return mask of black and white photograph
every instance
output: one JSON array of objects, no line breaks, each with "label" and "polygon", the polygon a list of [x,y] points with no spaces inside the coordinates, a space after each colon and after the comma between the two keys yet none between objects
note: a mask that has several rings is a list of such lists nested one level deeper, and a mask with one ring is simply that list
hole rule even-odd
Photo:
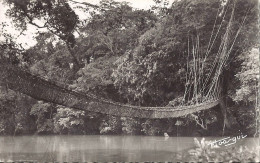
[{"label": "black and white photograph", "polygon": [[260,7],[259,0],[0,0],[0,162],[148,162],[260,162],[260,156],[260,114],[260,86],[259,77],[260,73],[259,48]]}]

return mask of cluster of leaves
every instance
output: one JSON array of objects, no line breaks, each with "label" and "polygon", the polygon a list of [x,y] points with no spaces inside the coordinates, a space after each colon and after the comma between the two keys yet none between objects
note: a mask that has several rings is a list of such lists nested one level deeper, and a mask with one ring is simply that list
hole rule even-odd
[{"label": "cluster of leaves", "polygon": [[67,1],[54,0],[50,0],[40,1],[42,0],[32,1],[27,0],[25,1],[9,0],[5,0],[5,2],[10,8],[8,9],[6,14],[11,18],[15,24],[17,28],[23,31],[27,30],[29,25],[33,25],[38,29],[42,29],[51,33],[56,36],[65,43],[67,47],[75,65],[74,67],[76,71],[80,67],[80,63],[77,58],[72,51],[72,49],[76,44],[74,33],[79,23],[79,19],[74,10],[70,6]]},{"label": "cluster of leaves", "polygon": [[106,116],[103,120],[101,124],[99,130],[100,128],[100,134],[121,134],[122,132],[122,125],[120,117],[110,116]]},{"label": "cluster of leaves", "polygon": [[141,125],[141,121],[139,119],[124,117],[121,118],[122,124],[122,132],[125,134],[131,134],[129,135],[136,134],[134,135],[140,134],[142,130]]},{"label": "cluster of leaves", "polygon": [[54,133],[65,134],[76,134],[74,133],[80,134],[84,134],[84,130],[81,130],[85,128],[84,124],[84,120],[85,114],[83,111],[76,111],[72,109],[68,108],[60,107],[57,109],[57,113],[54,118]]},{"label": "cluster of leaves", "polygon": [[1,61],[4,61],[9,63],[13,65],[16,65],[26,63],[24,58],[23,55],[24,52],[22,48],[13,41],[12,38],[8,38],[8,36],[5,41],[6,42],[2,41],[0,43],[0,57]]},{"label": "cluster of leaves", "polygon": [[254,103],[256,102],[257,94],[259,86],[259,49],[255,48],[253,48],[247,53],[241,53],[243,54],[239,55],[239,59],[242,61],[240,73],[239,71],[235,76],[237,77],[241,84],[240,83],[240,88],[237,89],[236,92],[235,96],[232,98],[237,102],[242,101],[246,103]]},{"label": "cluster of leaves", "polygon": [[[75,28],[78,22],[78,17],[66,1],[53,0],[49,0],[41,1],[42,0],[33,1],[25,0],[27,1],[8,0],[4,1],[11,7],[7,12],[7,15],[11,17],[16,24],[16,27],[25,30],[28,28],[28,24],[34,25],[39,28],[46,28],[53,33],[61,38],[65,40],[71,39],[71,35]],[[44,22],[40,25],[35,22]],[[63,18],[66,16],[66,19]]]},{"label": "cluster of leaves", "polygon": [[219,162],[255,162],[259,161],[258,155],[257,152],[257,148],[250,149],[246,146],[241,146],[238,148],[234,147],[230,148],[226,148],[224,151],[222,148],[220,152],[219,146],[215,145],[214,146],[210,144],[210,142],[205,140],[205,138],[202,138],[200,142],[196,137],[194,141],[196,148],[189,151],[190,156],[189,157],[190,161],[207,162],[212,162],[210,161]]},{"label": "cluster of leaves", "polygon": [[42,134],[47,134],[52,132],[54,126],[53,125],[53,118],[52,120],[53,115],[56,111],[54,107],[50,104],[48,103],[44,103],[41,101],[39,101],[39,102],[33,105],[31,109],[30,114],[36,117],[37,133]]},{"label": "cluster of leaves", "polygon": [[25,134],[29,134],[33,133],[36,127],[34,122],[34,118],[30,116],[30,109],[35,102],[36,101],[24,95],[20,94],[8,89],[5,87],[0,87],[0,108],[1,112],[0,117],[0,134],[3,135],[10,135]]},{"label": "cluster of leaves", "polygon": [[104,0],[100,2],[100,6],[98,10],[95,14],[92,14],[92,17],[86,27],[81,30],[87,32],[93,36],[94,35],[97,42],[101,45],[105,47],[110,54],[115,55],[121,55],[127,50],[132,48],[137,44],[136,39],[149,28],[153,27],[157,19],[154,14],[148,11],[140,10],[135,10],[126,3],[124,2],[121,3],[110,0]]}]

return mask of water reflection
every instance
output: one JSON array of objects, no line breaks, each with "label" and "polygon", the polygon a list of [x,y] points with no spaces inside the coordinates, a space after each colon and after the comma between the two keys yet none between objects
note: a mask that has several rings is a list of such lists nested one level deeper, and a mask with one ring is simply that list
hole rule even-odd
[{"label": "water reflection", "polygon": [[[79,162],[88,161],[169,161],[173,161],[176,159],[174,153],[186,151],[189,149],[194,147],[193,138],[191,137],[159,137],[137,136],[22,136],[12,137],[0,137],[0,161],[55,161],[64,162],[81,161]],[[256,144],[252,138],[248,138],[235,144],[237,145],[246,144],[251,145]],[[212,140],[215,138],[207,138]]]}]

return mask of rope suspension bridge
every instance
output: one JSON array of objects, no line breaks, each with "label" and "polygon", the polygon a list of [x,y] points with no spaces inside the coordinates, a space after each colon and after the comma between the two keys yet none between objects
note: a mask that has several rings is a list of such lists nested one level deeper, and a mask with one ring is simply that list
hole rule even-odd
[{"label": "rope suspension bridge", "polygon": [[202,110],[210,109],[218,104],[218,100],[207,102],[200,104],[191,106],[173,107],[142,107],[136,106],[126,105],[119,103],[109,101],[93,95],[85,94],[71,90],[65,87],[52,83],[41,78],[33,75],[28,72],[22,70],[17,67],[1,64],[1,70],[6,70],[1,75],[4,79],[4,83],[11,89],[23,93],[32,97],[36,99],[54,103],[77,109],[88,111],[96,112],[118,116],[134,117],[143,118],[161,118],[178,117]]},{"label": "rope suspension bridge", "polygon": [[[210,109],[216,106],[220,103],[221,95],[220,78],[229,56],[237,36],[239,34],[240,30],[238,30],[231,44],[229,39],[234,11],[234,6],[231,16],[217,54],[214,62],[212,66],[210,74],[213,78],[209,85],[209,76],[205,79],[203,78],[204,68],[204,64],[211,50],[215,40],[215,38],[210,39],[209,46],[204,56],[200,55],[199,42],[199,37],[197,37],[195,43],[188,52],[191,56],[192,60],[192,64],[187,64],[187,72],[185,90],[183,99],[190,99],[194,101],[193,103],[183,103],[177,106],[155,107],[150,107],[134,106],[110,101],[93,95],[75,91],[57,83],[49,81],[24,70],[17,66],[11,65],[3,61],[0,66],[1,82],[5,84],[10,89],[21,92],[38,100],[42,100],[76,109],[118,116],[145,118],[170,118],[183,116],[204,110]],[[217,30],[217,34],[221,27],[221,26]],[[212,35],[213,37],[213,30]]]}]

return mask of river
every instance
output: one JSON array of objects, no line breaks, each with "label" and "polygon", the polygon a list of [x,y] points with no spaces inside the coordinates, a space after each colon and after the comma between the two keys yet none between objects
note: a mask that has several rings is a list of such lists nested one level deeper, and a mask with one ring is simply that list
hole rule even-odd
[{"label": "river", "polygon": [[[14,136],[16,137],[8,136],[0,136],[0,161],[10,162],[11,161],[49,161],[70,162],[98,161],[102,162],[107,161],[111,162],[112,161],[175,161],[178,153],[186,152],[190,149],[195,147],[193,137],[171,137],[167,138],[163,137],[145,136],[112,136],[98,135],[88,136],[84,135],[78,136],[73,136],[70,135],[66,136]],[[246,144],[248,146],[252,146],[256,144],[256,139],[252,138],[246,138],[237,142],[236,145]],[[217,138],[206,138],[212,140]]]}]

